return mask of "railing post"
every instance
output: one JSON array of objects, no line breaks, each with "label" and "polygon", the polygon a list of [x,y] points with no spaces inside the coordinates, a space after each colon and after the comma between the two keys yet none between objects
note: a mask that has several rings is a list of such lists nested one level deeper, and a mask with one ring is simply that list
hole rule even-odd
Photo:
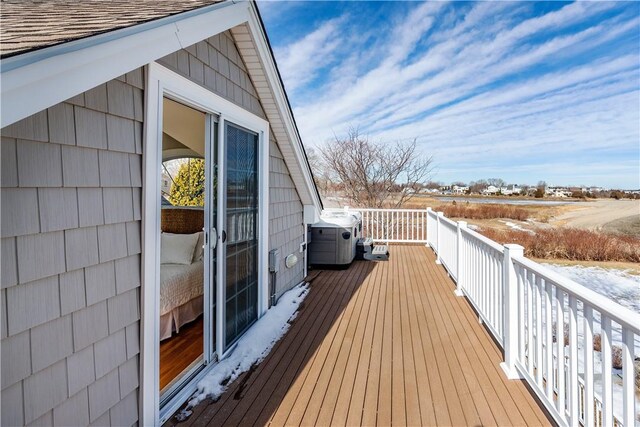
[{"label": "railing post", "polygon": [[430,215],[432,209],[431,207],[427,207],[426,212],[426,224],[425,222],[426,230],[426,241],[427,241],[425,245],[427,247],[429,247],[429,241],[433,241],[432,236],[429,235],[429,229],[430,231],[429,224],[431,220]]},{"label": "railing post", "polygon": [[500,364],[509,379],[522,379],[515,366],[518,353],[519,334],[518,323],[518,293],[516,273],[512,258],[517,257],[522,257],[524,254],[524,247],[514,244],[505,244],[504,249],[503,272],[504,317],[504,362]]},{"label": "railing post", "polygon": [[454,292],[456,296],[463,296],[463,292],[462,290],[464,285],[463,283],[466,273],[463,267],[463,255],[462,241],[463,243],[462,234],[462,229],[467,227],[467,222],[463,221],[459,221],[457,224],[457,263],[457,286]]},{"label": "railing post", "polygon": [[441,264],[440,240],[440,226],[441,220],[440,218],[444,215],[443,212],[437,212],[436,237],[436,264]]}]

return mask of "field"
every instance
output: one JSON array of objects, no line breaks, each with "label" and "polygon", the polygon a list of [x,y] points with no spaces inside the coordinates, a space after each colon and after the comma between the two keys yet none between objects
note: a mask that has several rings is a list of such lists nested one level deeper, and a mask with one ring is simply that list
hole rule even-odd
[{"label": "field", "polygon": [[516,243],[524,246],[526,256],[545,259],[563,259],[575,261],[595,261],[602,262],[607,261],[640,263],[640,239],[634,237],[595,231],[572,228],[559,228],[537,229],[533,231],[513,230],[502,231],[489,228],[485,228],[479,231],[491,239],[502,244],[509,243]]},{"label": "field", "polygon": [[598,201],[557,206],[537,205],[526,205],[520,206],[492,204],[456,203],[451,202],[434,206],[435,210],[444,212],[447,217],[458,220],[463,219],[479,232],[500,243],[516,243],[524,246],[527,256],[556,262],[568,261],[579,262],[583,265],[616,268],[622,267],[634,273],[640,273],[640,201],[596,200]]}]

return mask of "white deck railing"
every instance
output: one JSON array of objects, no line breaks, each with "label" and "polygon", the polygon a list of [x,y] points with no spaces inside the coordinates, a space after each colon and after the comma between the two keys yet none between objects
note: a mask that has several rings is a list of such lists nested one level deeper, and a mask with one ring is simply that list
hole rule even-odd
[{"label": "white deck railing", "polygon": [[[454,222],[431,210],[392,210],[356,209],[363,214],[363,235],[373,237],[374,241],[427,243],[436,253],[438,263],[442,264],[456,283],[456,294],[467,298],[487,328],[504,350],[503,368],[509,378],[522,378],[527,382],[558,424],[565,426],[633,426],[639,423],[635,394],[634,353],[640,353],[640,315],[524,257],[522,247],[518,245],[501,245],[468,228],[465,222]],[[612,370],[612,355],[620,353],[623,368],[619,371]],[[594,351],[594,337],[599,333],[601,351]],[[565,343],[564,325],[568,325],[568,336]],[[406,229],[412,226],[417,228],[413,231]]]},{"label": "white deck railing", "polygon": [[[639,421],[636,409],[634,355],[640,348],[640,315],[599,294],[524,257],[522,247],[518,245],[500,245],[468,228],[465,222],[454,222],[430,210],[427,215],[428,244],[437,253],[437,261],[443,265],[457,284],[456,294],[466,296],[498,343],[503,346],[505,357],[503,368],[510,378],[525,379],[559,425],[608,426],[615,425],[634,426]],[[622,358],[621,385],[612,367],[612,355],[619,352]],[[601,351],[594,351],[594,338],[599,332]],[[564,337],[565,323],[570,327],[566,344]]]},{"label": "white deck railing", "polygon": [[427,210],[423,209],[360,209],[348,207],[344,209],[350,211],[360,212],[362,216],[363,231],[362,235],[372,238],[374,242],[395,243],[427,243]]}]

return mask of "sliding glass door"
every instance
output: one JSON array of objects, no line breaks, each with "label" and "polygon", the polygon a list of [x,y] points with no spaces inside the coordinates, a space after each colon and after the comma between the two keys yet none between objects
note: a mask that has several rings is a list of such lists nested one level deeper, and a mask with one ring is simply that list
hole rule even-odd
[{"label": "sliding glass door", "polygon": [[219,224],[223,226],[221,256],[224,263],[224,277],[222,285],[224,297],[224,352],[228,349],[257,318],[258,314],[258,181],[258,165],[259,161],[258,134],[225,121],[224,126],[224,165],[219,177],[225,184],[220,210],[223,214]]},{"label": "sliding glass door", "polygon": [[148,100],[145,119],[144,202],[142,274],[145,282],[141,292],[142,305],[141,320],[141,413],[146,424],[161,424],[193,394],[198,384],[215,366],[216,362],[228,355],[237,341],[251,326],[267,306],[265,286],[268,282],[267,254],[268,204],[268,160],[269,122],[156,64],[148,65]]}]

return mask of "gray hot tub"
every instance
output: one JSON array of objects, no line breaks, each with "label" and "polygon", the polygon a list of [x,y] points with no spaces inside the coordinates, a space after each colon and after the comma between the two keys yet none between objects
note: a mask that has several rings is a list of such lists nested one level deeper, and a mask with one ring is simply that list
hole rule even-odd
[{"label": "gray hot tub", "polygon": [[309,263],[312,265],[348,265],[353,261],[356,255],[356,245],[362,229],[361,218],[358,213],[339,211],[325,211],[321,216],[319,222],[311,226],[311,240],[309,244]]}]

